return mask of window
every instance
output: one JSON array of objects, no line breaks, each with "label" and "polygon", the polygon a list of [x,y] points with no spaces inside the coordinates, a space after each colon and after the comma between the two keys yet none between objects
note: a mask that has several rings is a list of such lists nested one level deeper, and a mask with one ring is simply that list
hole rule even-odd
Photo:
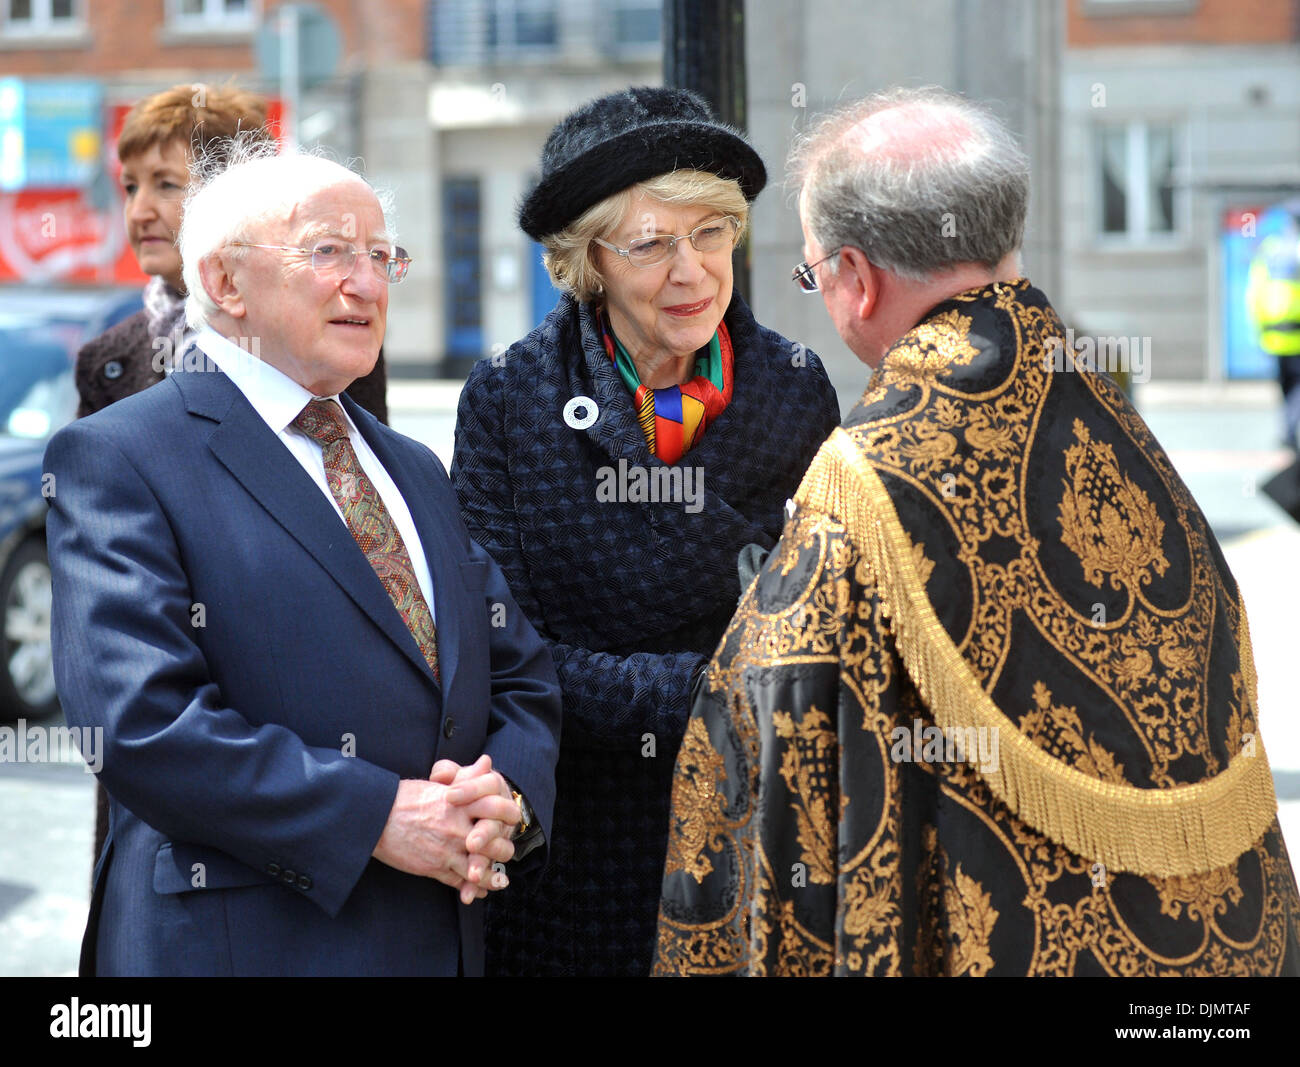
[{"label": "window", "polygon": [[58,34],[81,28],[79,4],[73,0],[0,0],[0,10],[3,14],[3,31],[9,35],[36,35]]},{"label": "window", "polygon": [[509,62],[517,59],[546,61],[569,49],[587,56],[594,47],[617,58],[638,60],[657,55],[661,38],[662,0],[428,0],[428,55],[435,65],[468,65]]},{"label": "window", "polygon": [[557,0],[433,0],[429,22],[431,41],[430,54],[436,64],[478,63],[514,58],[523,55],[546,55],[554,52],[558,46],[560,34]]},{"label": "window", "polygon": [[619,51],[659,47],[661,37],[662,11],[662,0],[612,0],[604,12],[609,23],[610,46]]},{"label": "window", "polygon": [[1144,242],[1175,235],[1180,228],[1180,210],[1175,188],[1175,172],[1178,165],[1179,139],[1174,126],[1134,121],[1125,125],[1105,126],[1098,131],[1098,157],[1100,165],[1099,213],[1098,228],[1102,237]]},{"label": "window", "polygon": [[475,359],[482,355],[481,262],[481,200],[479,179],[469,178],[447,178],[443,184],[443,211],[446,294],[446,356],[450,359]]},{"label": "window", "polygon": [[254,0],[168,0],[169,23],[174,29],[187,30],[209,30],[214,29],[245,30],[252,29],[257,15]]},{"label": "window", "polygon": [[1099,15],[1113,15],[1120,16],[1150,14],[1184,14],[1193,11],[1197,6],[1198,0],[1085,0],[1083,12],[1084,16]]},{"label": "window", "polygon": [[508,52],[532,48],[553,48],[557,43],[557,17],[553,0],[497,0],[492,8],[488,26],[488,42],[491,49],[497,52]]}]

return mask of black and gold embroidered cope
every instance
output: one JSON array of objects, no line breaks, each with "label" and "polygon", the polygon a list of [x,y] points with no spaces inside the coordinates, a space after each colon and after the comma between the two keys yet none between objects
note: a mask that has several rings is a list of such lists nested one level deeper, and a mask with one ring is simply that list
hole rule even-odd
[{"label": "black and gold embroidered cope", "polygon": [[1245,975],[1300,972],[1300,897],[1278,824],[1271,778],[1258,726],[1248,627],[1234,582],[1205,520],[1142,419],[1106,376],[1073,368],[1061,324],[1043,295],[1023,280],[965,292],[938,306],[891,350],[846,425],[830,437],[805,478],[781,541],[745,597],[719,645],[677,761],[656,966],[657,974]]}]

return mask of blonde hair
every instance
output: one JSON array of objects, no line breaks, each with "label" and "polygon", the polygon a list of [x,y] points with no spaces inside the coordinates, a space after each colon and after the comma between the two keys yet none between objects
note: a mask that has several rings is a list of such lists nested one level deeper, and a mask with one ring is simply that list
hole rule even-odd
[{"label": "blonde hair", "polygon": [[635,184],[593,205],[566,228],[541,238],[545,251],[543,261],[554,284],[580,302],[591,302],[603,292],[605,280],[596,264],[594,238],[604,237],[621,224],[633,200],[640,193],[664,203],[705,207],[736,218],[738,222],[737,243],[744,237],[749,217],[749,204],[736,180],[722,178],[710,172],[681,168]]}]

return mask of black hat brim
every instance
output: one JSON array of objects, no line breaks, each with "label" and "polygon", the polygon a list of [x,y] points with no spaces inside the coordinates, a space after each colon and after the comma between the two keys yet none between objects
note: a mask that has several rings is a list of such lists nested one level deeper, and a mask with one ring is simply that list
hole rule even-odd
[{"label": "black hat brim", "polygon": [[742,137],[716,124],[679,121],[641,125],[604,140],[545,176],[524,200],[519,210],[519,226],[535,241],[565,228],[592,206],[633,184],[679,169],[696,169],[737,181],[747,200],[752,202],[767,183],[766,168],[757,153]]}]

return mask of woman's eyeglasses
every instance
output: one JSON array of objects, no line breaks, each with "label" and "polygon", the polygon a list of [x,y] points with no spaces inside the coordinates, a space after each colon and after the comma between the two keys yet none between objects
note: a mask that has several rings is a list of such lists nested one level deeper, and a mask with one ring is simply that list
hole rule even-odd
[{"label": "woman's eyeglasses", "polygon": [[651,267],[663,262],[673,255],[678,241],[689,240],[692,246],[701,253],[712,252],[733,244],[739,229],[739,220],[729,215],[700,224],[688,234],[680,235],[654,234],[631,241],[626,249],[599,238],[594,239],[596,243],[624,257],[628,262],[637,267]]}]

